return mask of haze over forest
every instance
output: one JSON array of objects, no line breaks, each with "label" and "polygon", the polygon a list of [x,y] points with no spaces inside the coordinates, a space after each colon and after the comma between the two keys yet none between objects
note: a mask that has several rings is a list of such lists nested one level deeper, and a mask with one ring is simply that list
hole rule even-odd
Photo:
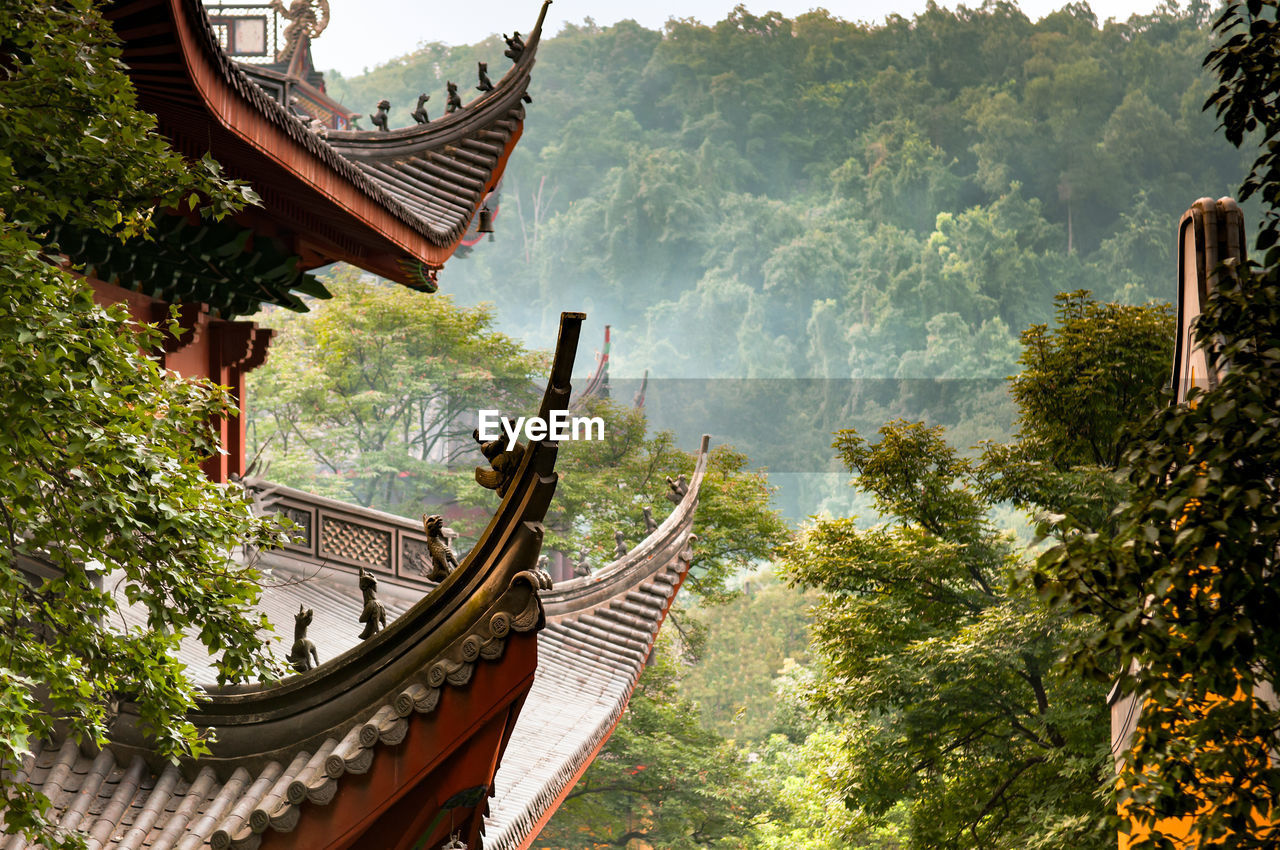
[{"label": "haze over forest", "polygon": [[[960,427],[957,441],[1001,437],[1010,422],[1001,379],[1017,371],[1018,333],[1051,317],[1054,293],[1089,288],[1100,299],[1134,303],[1170,297],[1176,217],[1197,197],[1232,193],[1247,159],[1215,132],[1215,118],[1200,109],[1211,88],[1200,64],[1209,47],[1209,5],[1197,3],[1101,26],[1085,4],[1068,6],[1034,23],[1008,3],[954,12],[940,8],[873,28],[813,12],[795,19],[738,11],[712,27],[672,21],[662,33],[626,21],[606,28],[572,25],[540,46],[524,134],[504,178],[495,239],[447,265],[440,287],[463,303],[494,301],[500,326],[536,347],[549,346],[560,310],[588,312],[587,345],[598,346],[603,323],[613,325],[612,373],[618,398],[630,399],[636,380],[648,369],[650,422],[675,429],[687,448],[707,429],[778,473],[827,469],[831,431],[908,415]],[[431,46],[357,78],[328,74],[329,93],[356,110],[390,99],[394,126],[408,124],[419,91],[442,103],[445,79],[473,86],[476,61],[488,61],[495,80],[508,66],[497,38],[468,47]],[[814,512],[827,488],[789,493],[788,514]]]}]

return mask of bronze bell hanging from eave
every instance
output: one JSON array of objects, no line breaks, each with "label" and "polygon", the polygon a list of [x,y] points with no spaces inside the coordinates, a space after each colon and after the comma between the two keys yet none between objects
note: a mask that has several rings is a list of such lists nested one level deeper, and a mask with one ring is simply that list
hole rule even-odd
[{"label": "bronze bell hanging from eave", "polygon": [[493,241],[493,212],[486,203],[481,208],[479,212],[479,221],[477,229],[477,233],[489,234],[489,241]]}]

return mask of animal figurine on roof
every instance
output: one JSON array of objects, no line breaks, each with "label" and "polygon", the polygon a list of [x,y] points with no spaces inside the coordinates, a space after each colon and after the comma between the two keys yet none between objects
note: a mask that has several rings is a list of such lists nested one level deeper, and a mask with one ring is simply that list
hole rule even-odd
[{"label": "animal figurine on roof", "polygon": [[288,111],[304,123],[309,123],[313,117],[303,109],[302,104],[299,98],[295,96],[291,96],[288,100]]},{"label": "animal figurine on roof", "polygon": [[479,84],[475,87],[482,92],[489,92],[494,90],[494,86],[487,74],[487,62],[478,62],[478,70]]},{"label": "animal figurine on roof", "polygon": [[620,558],[626,555],[628,551],[628,547],[621,530],[615,530],[615,556]]},{"label": "animal figurine on roof", "polygon": [[685,474],[680,474],[676,480],[666,475],[665,479],[669,487],[669,491],[664,495],[667,499],[675,504],[680,504],[684,497],[688,492],[688,486]]},{"label": "animal figurine on roof", "polygon": [[573,573],[575,577],[582,577],[591,575],[592,569],[589,563],[586,559],[584,551],[580,548],[576,554],[576,559],[573,565]]},{"label": "animal figurine on roof", "polygon": [[295,616],[294,641],[289,654],[286,659],[297,672],[302,673],[309,671],[319,664],[318,653],[316,646],[307,636],[307,630],[313,619],[313,609],[306,609],[300,604],[298,612]]},{"label": "animal figurine on roof", "polygon": [[442,516],[423,514],[423,525],[427,538],[427,545],[431,560],[432,569],[426,577],[432,581],[441,581],[451,573],[458,565],[458,561],[447,540]]},{"label": "animal figurine on roof", "polygon": [[376,113],[369,116],[372,122],[379,130],[384,132],[388,131],[388,113],[390,104],[388,100],[384,99],[379,101]]},{"label": "animal figurine on roof", "polygon": [[451,81],[447,81],[447,99],[446,114],[450,114],[463,108],[461,99],[457,89],[457,85]]},{"label": "animal figurine on roof", "polygon": [[658,527],[658,523],[653,518],[651,514],[651,508],[647,506],[642,508],[647,535],[648,534],[652,534]]},{"label": "animal figurine on roof", "polygon": [[411,116],[420,124],[427,124],[429,119],[425,104],[430,98],[429,94],[423,93],[418,96],[417,105]]},{"label": "animal figurine on roof", "polygon": [[504,52],[504,56],[508,57],[514,62],[518,61],[525,48],[525,44],[519,32],[515,31],[512,37],[508,38],[504,32],[503,37],[508,47]]},{"label": "animal figurine on roof", "polygon": [[478,428],[473,433],[473,437],[480,447],[481,452],[490,463],[491,469],[475,468],[475,479],[483,488],[495,490],[500,497],[504,497],[509,486],[524,457],[525,446],[518,442],[509,450],[505,448],[507,440],[502,436],[492,441],[485,441],[480,438]]},{"label": "animal figurine on roof", "polygon": [[366,625],[359,637],[362,641],[372,637],[382,628],[386,626],[387,619],[383,604],[376,598],[377,581],[376,577],[362,567],[359,572],[359,586],[363,595],[363,606],[359,621]]}]

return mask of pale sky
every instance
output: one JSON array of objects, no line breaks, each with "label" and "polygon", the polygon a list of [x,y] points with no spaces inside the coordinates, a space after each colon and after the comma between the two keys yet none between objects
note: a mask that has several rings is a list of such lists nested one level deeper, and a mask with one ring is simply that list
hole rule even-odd
[{"label": "pale sky", "polygon": [[[473,44],[493,33],[519,31],[526,34],[536,20],[541,0],[330,0],[331,21],[326,31],[313,44],[313,57],[320,70],[335,68],[348,77],[413,51],[421,42],[438,41],[453,44]],[[581,23],[587,16],[604,26],[630,17],[649,29],[659,29],[670,17],[694,18],[706,24],[721,20],[738,4],[733,0],[650,0],[646,3],[611,0],[553,0],[545,31],[553,36],[565,22]],[[894,12],[908,18],[924,9],[926,0],[750,0],[744,4],[754,15],[776,10],[790,18],[820,6],[833,14],[844,19],[875,22]],[[1096,0],[1090,4],[1101,21],[1109,18],[1126,19],[1133,13],[1148,13],[1158,5],[1157,0]],[[1067,0],[1022,0],[1020,7],[1034,20],[1066,4]],[[981,5],[981,0],[964,3],[973,9]],[[943,6],[954,7],[956,2],[942,2]]]}]

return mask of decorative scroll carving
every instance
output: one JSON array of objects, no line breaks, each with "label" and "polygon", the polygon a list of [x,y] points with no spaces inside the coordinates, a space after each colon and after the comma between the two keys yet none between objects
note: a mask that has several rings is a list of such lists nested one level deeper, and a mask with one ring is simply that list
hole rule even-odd
[{"label": "decorative scroll carving", "polygon": [[279,506],[276,512],[294,523],[298,527],[289,532],[289,541],[295,545],[308,548],[312,547],[312,515],[310,511],[300,508],[288,506]]},{"label": "decorative scroll carving", "polygon": [[401,554],[402,574],[410,568],[425,577],[429,576],[432,570],[432,557],[427,542],[412,538],[402,536],[402,550]]}]

